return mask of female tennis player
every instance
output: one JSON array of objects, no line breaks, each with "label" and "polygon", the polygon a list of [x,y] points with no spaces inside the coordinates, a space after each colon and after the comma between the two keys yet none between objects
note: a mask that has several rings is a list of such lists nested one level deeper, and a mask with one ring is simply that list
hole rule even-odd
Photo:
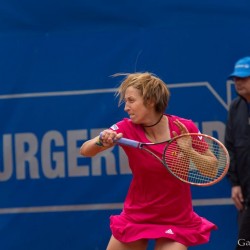
[{"label": "female tennis player", "polygon": [[[143,150],[139,150],[134,148],[121,145],[126,153],[133,176],[130,187],[127,194],[122,212],[118,215],[114,215],[110,217],[110,225],[112,234],[106,250],[146,250],[149,239],[155,239],[155,250],[187,250],[189,246],[193,246],[206,243],[209,241],[211,230],[217,229],[216,225],[204,218],[200,216],[193,211],[190,185],[179,180],[167,171],[163,164],[154,157]],[[151,73],[145,72],[144,73],[122,74],[117,74],[114,76],[125,76],[116,94],[120,97],[120,104],[124,102],[125,106],[124,110],[128,113],[129,117],[118,122],[102,132],[101,135],[87,141],[82,145],[80,151],[81,155],[88,157],[94,156],[100,152],[116,145],[118,140],[123,137],[143,142],[159,142],[168,140],[177,135],[188,133],[199,133],[198,129],[192,121],[165,113],[169,100],[170,94],[166,84],[160,79]],[[164,147],[160,144],[154,146],[154,153],[160,155]]]}]

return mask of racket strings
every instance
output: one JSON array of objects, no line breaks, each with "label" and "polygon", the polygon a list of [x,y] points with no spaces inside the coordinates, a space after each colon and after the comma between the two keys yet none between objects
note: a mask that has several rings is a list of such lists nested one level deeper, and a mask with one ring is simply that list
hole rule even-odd
[{"label": "racket strings", "polygon": [[[170,171],[177,177],[189,183],[199,184],[203,184],[210,183],[219,178],[224,174],[225,170],[225,166],[227,166],[227,159],[225,151],[223,147],[216,141],[210,138],[202,137],[202,138],[197,135],[189,136],[182,137],[170,143],[165,151],[164,158],[165,156],[165,161]],[[206,154],[210,150],[210,155]]]}]

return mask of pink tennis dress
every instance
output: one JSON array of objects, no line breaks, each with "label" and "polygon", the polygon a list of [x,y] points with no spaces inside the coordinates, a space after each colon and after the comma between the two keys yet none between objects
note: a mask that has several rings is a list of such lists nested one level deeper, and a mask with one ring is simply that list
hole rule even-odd
[{"label": "pink tennis dress", "polygon": [[[217,229],[216,225],[196,214],[193,210],[191,192],[189,184],[184,183],[171,175],[165,168],[162,163],[146,152],[142,150],[124,146],[123,148],[128,157],[130,166],[133,176],[133,178],[124,203],[124,207],[120,215],[114,215],[110,217],[110,225],[113,236],[121,242],[131,242],[140,239],[147,239],[168,238],[187,246],[192,246],[200,244],[207,243],[209,240],[211,230]],[[132,139],[143,142],[149,142],[145,135],[143,128],[139,125],[133,124],[130,119],[125,119],[110,127],[118,133],[122,132],[125,138]],[[180,118],[175,116],[167,115],[169,122],[170,131],[176,131],[179,135],[179,128],[172,122],[178,118],[187,128],[190,132],[197,133],[198,129],[192,121]],[[163,149],[162,145],[154,146],[154,151],[160,155]]]}]

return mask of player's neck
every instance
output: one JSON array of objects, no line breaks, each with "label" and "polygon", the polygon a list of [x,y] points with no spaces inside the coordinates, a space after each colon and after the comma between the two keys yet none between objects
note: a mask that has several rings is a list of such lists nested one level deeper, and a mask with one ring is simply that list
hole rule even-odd
[{"label": "player's neck", "polygon": [[165,116],[163,116],[161,120],[156,126],[150,127],[144,127],[145,134],[149,141],[150,140],[152,142],[158,142],[170,139],[170,134],[169,129],[168,118]]},{"label": "player's neck", "polygon": [[163,117],[163,114],[161,114],[159,118],[158,117],[157,121],[152,124],[148,125],[141,125],[145,128],[148,128],[153,127],[159,124],[161,121]]}]

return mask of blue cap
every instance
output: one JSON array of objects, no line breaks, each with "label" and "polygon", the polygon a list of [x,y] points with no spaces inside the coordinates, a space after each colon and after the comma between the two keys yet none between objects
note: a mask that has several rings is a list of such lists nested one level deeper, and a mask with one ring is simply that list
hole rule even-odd
[{"label": "blue cap", "polygon": [[250,57],[245,57],[237,61],[234,67],[234,72],[231,74],[230,74],[228,78],[231,79],[229,78],[238,77],[243,78],[250,77]]}]

